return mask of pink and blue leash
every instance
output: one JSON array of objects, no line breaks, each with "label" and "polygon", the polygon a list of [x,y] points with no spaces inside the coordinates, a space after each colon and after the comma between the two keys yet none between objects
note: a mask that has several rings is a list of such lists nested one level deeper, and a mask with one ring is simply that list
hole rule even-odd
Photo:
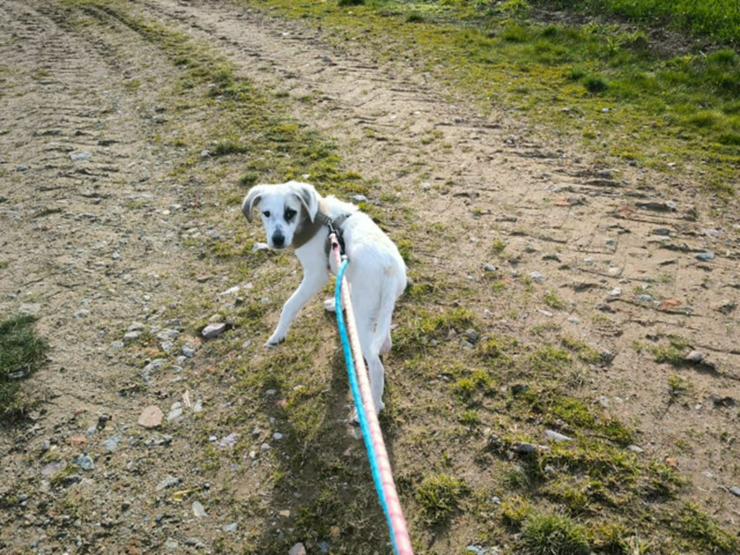
[{"label": "pink and blue leash", "polygon": [[342,257],[340,246],[335,234],[330,235],[331,247],[338,267],[335,294],[336,316],[348,372],[350,385],[368,457],[375,486],[389,529],[393,550],[396,555],[414,555],[406,522],[398,496],[389,459],[373,402],[368,376],[360,344],[348,286],[344,276],[350,261]]}]

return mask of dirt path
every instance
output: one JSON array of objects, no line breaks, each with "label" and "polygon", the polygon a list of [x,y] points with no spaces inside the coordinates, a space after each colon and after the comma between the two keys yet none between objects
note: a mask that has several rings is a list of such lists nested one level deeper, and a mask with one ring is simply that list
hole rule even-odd
[{"label": "dirt path", "polygon": [[[432,77],[402,63],[379,64],[350,45],[343,49],[330,45],[319,32],[221,2],[144,1],[132,3],[132,11],[208,44],[263,88],[285,92],[296,119],[334,139],[348,165],[377,184],[369,198],[396,239],[412,240],[414,275],[461,291],[454,301],[475,311],[491,332],[504,332],[527,342],[530,329],[550,327],[610,356],[608,366],[593,365],[582,381],[583,393],[641,431],[641,446],[648,456],[676,464],[695,484],[691,494],[724,524],[737,529],[738,501],[725,489],[738,483],[737,408],[740,354],[737,345],[739,222],[720,215],[689,185],[633,167],[602,168],[573,145],[548,139],[503,113],[485,118],[435,84]],[[9,552],[150,552],[223,549],[224,534],[237,546],[240,533],[278,516],[278,504],[266,501],[269,513],[250,514],[234,537],[227,499],[212,495],[208,467],[192,461],[194,445],[211,435],[228,436],[222,408],[199,419],[186,407],[186,420],[166,433],[145,431],[135,423],[143,407],[154,402],[166,411],[184,395],[218,401],[227,389],[196,378],[204,363],[178,356],[189,326],[174,316],[189,297],[214,296],[234,281],[188,245],[186,229],[213,232],[213,223],[200,219],[192,185],[172,175],[184,154],[157,139],[170,114],[151,94],[170,85],[179,71],[155,45],[111,17],[87,29],[68,25],[64,10],[44,2],[0,1],[0,224],[3,228],[0,306],[5,314],[18,309],[40,314],[40,331],[51,340],[51,362],[32,382],[47,395],[29,427],[0,433],[0,505],[14,508],[1,517],[0,548]],[[396,430],[396,464],[405,475],[420,457],[400,436],[425,424],[408,400],[396,403],[404,424]],[[667,345],[671,337],[682,337],[681,355],[693,349],[706,355],[704,364],[658,364],[650,348]],[[511,299],[501,300],[475,286],[492,273],[510,285]],[[677,372],[691,385],[690,401],[671,403],[668,394],[669,377]],[[459,549],[472,539],[455,532],[427,543],[431,552]],[[267,470],[245,466],[254,476],[219,486],[262,489]],[[186,504],[163,500],[174,484],[159,488],[170,474],[190,496]],[[95,459],[95,471],[72,471],[74,458],[85,451]],[[212,520],[192,516],[190,502],[201,498]],[[419,385],[390,370],[398,393]],[[163,368],[147,367],[149,355],[169,349]],[[143,335],[124,345],[122,336],[138,321]],[[432,403],[436,393],[432,387],[418,398]],[[502,255],[491,249],[495,240],[506,246]],[[226,181],[219,192],[234,188]],[[460,245],[471,245],[472,257]]]}]

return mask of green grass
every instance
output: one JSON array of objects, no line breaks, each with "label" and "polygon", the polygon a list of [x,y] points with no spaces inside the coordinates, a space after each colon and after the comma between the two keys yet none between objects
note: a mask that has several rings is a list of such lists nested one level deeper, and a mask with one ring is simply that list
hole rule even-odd
[{"label": "green grass", "polygon": [[0,418],[7,418],[16,417],[24,413],[28,405],[19,394],[21,389],[19,380],[27,377],[40,368],[45,361],[48,348],[47,343],[42,339],[38,337],[34,329],[35,318],[30,316],[18,315],[0,322]]},{"label": "green grass", "polygon": [[553,514],[536,514],[531,516],[524,522],[521,540],[525,553],[533,555],[588,555],[590,550],[586,535],[585,530],[567,517]]},{"label": "green grass", "polygon": [[[362,40],[363,47],[374,50],[381,60],[395,59],[399,48],[449,86],[477,99],[483,111],[492,105],[505,108],[559,132],[565,132],[609,162],[620,161],[693,177],[703,188],[727,198],[734,194],[740,155],[737,146],[740,135],[740,59],[731,36],[724,48],[685,48],[673,53],[665,51],[664,42],[653,41],[647,31],[607,23],[547,21],[535,10],[526,9],[526,2],[491,3],[466,1],[412,2],[374,0],[348,11],[331,3],[298,3],[287,0],[270,0],[258,4],[244,1],[251,5],[276,7],[286,14],[334,28],[334,41]],[[652,22],[657,13],[707,29],[738,29],[738,8],[728,0],[704,3],[679,2],[674,11],[667,0],[602,1],[589,4],[617,12],[633,5],[635,20]],[[706,13],[706,19],[698,18],[698,12]]]},{"label": "green grass", "polygon": [[437,474],[426,477],[416,490],[416,499],[426,520],[432,525],[440,525],[448,522],[460,507],[461,500],[470,490],[463,481],[446,474]]},{"label": "green grass", "polygon": [[571,10],[576,9],[586,13],[600,15],[609,13],[651,26],[658,26],[666,23],[677,29],[686,29],[698,36],[706,37],[712,40],[734,44],[740,43],[740,4],[733,0],[586,0],[576,2],[565,0],[536,0],[532,3],[545,6],[555,6]]}]

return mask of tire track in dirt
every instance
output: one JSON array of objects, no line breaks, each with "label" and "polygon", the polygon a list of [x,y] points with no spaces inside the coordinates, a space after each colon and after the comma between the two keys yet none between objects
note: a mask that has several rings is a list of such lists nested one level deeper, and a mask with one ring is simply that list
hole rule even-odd
[{"label": "tire track in dirt", "polygon": [[[555,322],[566,333],[615,356],[610,368],[590,376],[585,387],[618,417],[637,422],[652,456],[675,458],[697,486],[696,495],[707,503],[714,514],[733,519],[732,500],[725,488],[736,480],[737,445],[719,439],[735,428],[733,411],[721,408],[720,398],[740,399],[740,360],[732,338],[738,331],[732,307],[738,302],[740,244],[737,215],[719,214],[694,185],[637,167],[608,168],[598,164],[572,144],[523,125],[500,111],[486,119],[462,102],[449,102],[450,93],[437,85],[433,77],[399,62],[378,63],[358,45],[334,46],[319,32],[296,23],[271,18],[258,10],[211,2],[180,3],[174,0],[143,0],[140,4],[148,14],[218,48],[250,78],[266,88],[281,91],[293,99],[295,118],[333,137],[351,166],[380,184],[374,202],[408,207],[420,223],[444,225],[445,241],[420,244],[415,252],[427,271],[443,275],[453,283],[462,274],[470,280],[481,280],[491,238],[503,239],[512,258],[500,272],[518,277],[533,276],[535,288],[554,291],[568,304],[565,311],[552,310],[539,301],[511,324],[523,331]],[[649,349],[675,335],[705,354],[717,371],[687,371],[698,401],[688,407],[666,401],[667,382],[676,369],[655,363]],[[678,452],[673,444],[688,436],[698,437],[693,452]],[[472,257],[456,246],[468,244],[478,254]],[[640,353],[634,349],[637,343],[648,347]],[[711,251],[709,262],[697,257]],[[404,233],[389,221],[390,230]]]},{"label": "tire track in dirt", "polygon": [[[2,229],[2,260],[7,263],[0,281],[0,307],[5,315],[18,310],[38,314],[40,332],[51,344],[49,364],[28,381],[27,388],[46,399],[31,416],[34,425],[0,432],[0,496],[3,506],[0,552],[87,552],[105,545],[130,554],[165,541],[169,523],[178,523],[182,517],[162,512],[151,499],[154,486],[171,470],[186,479],[195,469],[171,462],[189,451],[193,443],[185,430],[177,437],[145,432],[135,423],[144,405],[178,400],[183,388],[175,371],[166,366],[147,384],[141,377],[144,355],[131,355],[121,340],[128,326],[139,321],[152,335],[182,331],[182,324],[161,317],[185,286],[197,292],[198,285],[187,282],[189,272],[202,271],[180,244],[180,233],[188,219],[181,192],[168,177],[175,155],[153,146],[151,139],[158,125],[156,107],[134,94],[130,76],[150,79],[161,86],[175,69],[139,39],[133,44],[145,64],[113,55],[115,46],[93,33],[75,31],[65,12],[52,4],[0,1],[0,58],[9,71],[11,85],[2,97],[0,146],[0,225]],[[96,470],[90,474],[68,463],[85,452],[93,458]],[[115,448],[109,449],[104,442],[114,440]],[[158,530],[149,524],[159,518]]]}]

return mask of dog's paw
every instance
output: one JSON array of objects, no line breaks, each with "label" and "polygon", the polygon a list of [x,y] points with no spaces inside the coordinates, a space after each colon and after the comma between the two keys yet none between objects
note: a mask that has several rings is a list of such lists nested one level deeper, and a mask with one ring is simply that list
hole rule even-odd
[{"label": "dog's paw", "polygon": [[269,350],[269,349],[273,349],[277,347],[285,341],[285,337],[280,337],[272,336],[264,345],[265,348]]},{"label": "dog's paw", "polygon": [[327,298],[323,303],[325,311],[333,313],[336,312],[336,308],[335,299],[333,298]]}]

